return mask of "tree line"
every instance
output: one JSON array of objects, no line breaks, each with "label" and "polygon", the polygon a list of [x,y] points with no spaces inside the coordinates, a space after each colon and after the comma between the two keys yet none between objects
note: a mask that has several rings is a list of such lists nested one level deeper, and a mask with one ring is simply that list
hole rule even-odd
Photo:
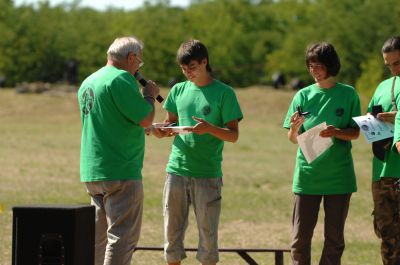
[{"label": "tree line", "polygon": [[328,41],[336,47],[342,62],[342,69],[339,75],[340,81],[354,85],[358,90],[370,95],[378,83],[386,74],[380,52],[381,46],[387,38],[400,33],[400,6],[398,0],[377,1],[373,0],[194,0],[185,8],[171,6],[168,0],[149,0],[140,8],[128,11],[112,7],[102,11],[80,6],[79,0],[54,6],[43,0],[35,5],[16,6],[12,0],[0,0],[0,76],[5,76],[7,84],[11,86],[23,81],[34,81],[57,82],[65,78],[66,63],[72,61],[78,62],[78,83],[89,74],[105,64],[107,48],[116,36],[133,35],[144,41],[144,56],[145,66],[142,71],[143,75],[165,86],[173,79],[180,80],[184,79],[175,60],[175,55],[180,43],[190,38],[201,39],[209,49],[211,65],[217,77],[233,86],[238,87],[269,83],[272,75],[277,72],[283,73],[288,81],[295,77],[303,80],[307,84],[311,82],[304,63],[304,54],[307,46],[312,42]]}]

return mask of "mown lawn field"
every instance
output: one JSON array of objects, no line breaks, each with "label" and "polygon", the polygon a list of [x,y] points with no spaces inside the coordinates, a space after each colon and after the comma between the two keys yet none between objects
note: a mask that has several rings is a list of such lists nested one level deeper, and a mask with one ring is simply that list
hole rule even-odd
[{"label": "mown lawn field", "polygon": [[[224,173],[223,202],[220,230],[220,247],[229,248],[237,247],[256,248],[289,248],[291,228],[292,197],[291,186],[296,146],[287,141],[286,130],[282,128],[282,123],[294,92],[275,90],[264,87],[250,87],[245,89],[238,89],[237,93],[245,118],[240,124],[240,139],[236,144],[226,143],[224,153],[223,169]],[[23,204],[89,204],[89,198],[79,180],[80,121],[75,93],[59,95],[43,94],[16,94],[12,89],[2,89],[0,93],[0,212],[0,265],[11,265],[12,217],[12,206]],[[357,173],[358,191],[352,197],[345,235],[347,245],[342,261],[343,265],[375,265],[380,263],[379,242],[374,234],[371,221],[372,201],[370,191],[371,152],[368,144],[362,137],[353,143],[353,154]],[[145,193],[143,226],[139,246],[162,246],[163,234],[161,199],[165,175],[165,168],[171,145],[171,139],[157,139],[153,137],[146,137],[146,152],[143,172]],[[163,264],[162,252],[136,252],[132,264],[145,265]],[[313,263],[317,265],[323,242],[323,211],[321,211],[313,242]],[[186,238],[186,247],[197,247],[197,231],[192,213]],[[237,254],[221,254],[221,264],[237,265],[246,264]],[[251,254],[261,264],[273,264],[273,253]],[[194,253],[189,252],[184,264],[197,264]],[[165,115],[158,104],[157,120],[161,121]],[[289,254],[285,254],[285,264],[290,264]],[[362,99],[363,106],[367,103],[368,99]],[[162,90],[163,95],[167,95],[168,90]]]}]

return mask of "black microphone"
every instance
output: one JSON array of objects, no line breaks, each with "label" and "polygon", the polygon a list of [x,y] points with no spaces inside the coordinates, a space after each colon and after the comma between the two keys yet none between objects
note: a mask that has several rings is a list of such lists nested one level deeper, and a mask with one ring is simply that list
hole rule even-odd
[{"label": "black microphone", "polygon": [[[134,76],[140,84],[144,87],[147,85],[147,80],[137,71],[134,75]],[[163,102],[164,98],[162,96],[158,95],[156,98],[156,99],[159,103]]]}]

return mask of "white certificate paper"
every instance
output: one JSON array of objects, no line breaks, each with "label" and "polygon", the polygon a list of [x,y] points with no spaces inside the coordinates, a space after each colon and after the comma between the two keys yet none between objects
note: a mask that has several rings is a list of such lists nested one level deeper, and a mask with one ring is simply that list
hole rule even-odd
[{"label": "white certificate paper", "polygon": [[353,117],[353,120],[356,122],[365,138],[368,142],[369,143],[388,138],[393,137],[394,133],[394,126],[393,124],[384,122],[380,120],[369,114],[363,116]]},{"label": "white certificate paper", "polygon": [[317,158],[321,154],[329,148],[329,147],[333,145],[333,141],[332,141],[331,137],[322,137],[318,134],[323,130],[327,128],[326,122],[324,122],[308,130],[297,137],[298,144],[306,159],[309,164]]},{"label": "white certificate paper", "polygon": [[161,129],[171,129],[173,133],[174,132],[180,134],[188,134],[192,132],[190,131],[186,130],[194,127],[192,126],[164,126],[162,127],[158,127]]}]

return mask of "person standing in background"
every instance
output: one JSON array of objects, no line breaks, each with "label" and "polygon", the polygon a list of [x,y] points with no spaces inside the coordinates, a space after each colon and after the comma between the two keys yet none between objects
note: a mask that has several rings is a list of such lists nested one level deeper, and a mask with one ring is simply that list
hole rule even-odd
[{"label": "person standing in background", "polygon": [[[381,251],[382,261],[384,265],[395,265],[400,264],[400,190],[400,157],[397,153],[396,148],[391,148],[391,139],[385,140],[373,143],[373,147],[374,155],[372,163],[372,193],[374,205],[373,218],[374,229],[377,236],[382,240],[381,245]],[[392,77],[385,80],[379,84],[369,105],[368,112],[373,114],[373,110],[377,105],[383,111],[375,116],[381,120],[390,123],[395,124],[395,144],[398,139],[399,125],[400,123],[399,116],[395,122],[397,110],[400,106],[400,36],[388,38],[383,45],[382,50],[383,59],[385,64],[390,70]]]}]

